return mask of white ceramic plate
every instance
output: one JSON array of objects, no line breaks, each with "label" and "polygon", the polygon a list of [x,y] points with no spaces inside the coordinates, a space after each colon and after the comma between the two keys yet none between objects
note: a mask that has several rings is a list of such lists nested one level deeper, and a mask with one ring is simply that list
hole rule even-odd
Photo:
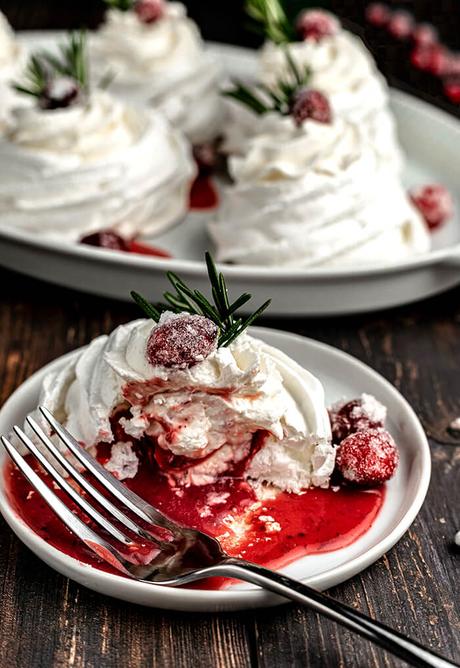
[{"label": "white ceramic plate", "polygon": [[[433,237],[434,245],[431,252],[402,264],[376,268],[366,267],[339,269],[292,269],[239,266],[228,266],[226,272],[230,286],[235,292],[250,291],[259,302],[272,298],[271,314],[276,315],[329,315],[369,311],[408,303],[440,292],[460,282],[460,225],[458,217]],[[206,216],[193,213],[182,225],[156,238],[154,243],[171,251],[175,259],[165,261],[150,257],[103,250],[87,246],[46,240],[37,235],[17,231],[0,226],[0,264],[41,279],[80,290],[121,299],[129,299],[129,290],[134,289],[156,301],[166,288],[165,271],[171,270],[194,283],[199,290],[206,290],[206,279],[203,255],[208,243],[205,227]],[[440,182],[446,185],[460,204],[460,186],[456,177],[460,147],[460,123],[445,113],[404,93],[391,91],[391,100],[402,144],[408,158],[405,180],[408,186],[418,183]],[[254,51],[226,45],[210,45],[210,49],[222,63],[225,71],[233,77],[248,78],[256,76],[256,61]],[[51,46],[63,33],[30,33],[19,36],[27,48]]]},{"label": "white ceramic plate", "polygon": [[[284,572],[319,589],[326,589],[351,577],[371,564],[394,545],[409,527],[421,507],[429,484],[431,464],[429,447],[422,427],[412,409],[398,391],[373,370],[345,353],[326,345],[299,336],[262,328],[254,328],[252,333],[270,344],[279,348],[317,376],[325,385],[327,402],[331,403],[343,397],[352,398],[363,392],[372,393],[387,406],[389,411],[389,429],[400,446],[401,460],[396,477],[389,482],[384,504],[374,524],[368,532],[349,547],[325,554],[304,557],[286,567]],[[239,585],[225,591],[216,591],[176,589],[140,583],[102,572],[65,555],[49,545],[32,531],[12,509],[5,494],[4,478],[0,475],[0,511],[17,536],[36,554],[57,571],[94,590],[120,599],[145,605],[169,609],[211,611],[264,607],[281,603],[281,599],[249,585]],[[48,370],[64,364],[75,352],[47,366],[32,376],[13,394],[0,411],[0,434],[7,434],[13,424],[22,424],[27,413],[36,407],[41,381]],[[6,455],[3,450],[0,454],[0,467],[4,465]]]}]

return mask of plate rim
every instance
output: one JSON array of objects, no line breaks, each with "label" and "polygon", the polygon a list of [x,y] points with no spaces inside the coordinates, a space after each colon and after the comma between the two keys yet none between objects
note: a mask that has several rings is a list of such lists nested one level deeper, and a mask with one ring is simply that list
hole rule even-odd
[{"label": "plate rim", "polygon": [[[153,601],[154,606],[192,610],[194,604],[198,606],[209,601],[209,610],[217,609],[220,605],[243,609],[287,602],[262,590],[255,589],[241,590],[236,589],[218,590],[180,589],[142,583],[99,570],[64,553],[50,545],[33,531],[11,506],[6,494],[3,472],[7,456],[4,450],[0,454],[0,512],[16,536],[41,560],[50,565],[41,555],[45,553],[53,562],[52,568],[81,583],[81,579],[72,576],[77,575],[86,580],[83,584],[91,589],[98,591],[96,586],[99,581],[115,590],[147,594],[153,586],[156,596],[170,598],[171,605],[163,606],[161,601]],[[311,578],[306,577],[301,580],[319,589],[332,586],[326,582],[337,577],[336,584],[343,582],[367,568],[394,546],[412,525],[426,497],[431,475],[431,456],[428,440],[422,425],[414,410],[399,390],[378,372],[354,356],[331,345],[306,337],[281,330],[263,327],[253,327],[251,332],[262,337],[266,333],[279,339],[280,343],[291,340],[319,351],[345,360],[385,386],[403,407],[417,433],[420,453],[420,481],[407,510],[388,535],[364,553]],[[51,369],[69,360],[87,346],[83,346],[51,361],[37,370],[14,391],[0,409],[0,418],[16,401],[23,402],[31,392],[37,392],[40,379]],[[179,602],[186,608],[175,607]],[[116,592],[109,595],[117,597]]]},{"label": "plate rim", "polygon": [[[274,279],[281,282],[298,281],[313,281],[389,276],[396,273],[403,273],[452,261],[460,264],[460,241],[452,246],[434,250],[409,258],[404,261],[380,266],[317,267],[313,268],[219,264],[224,267],[227,275],[236,280],[249,280],[264,283],[272,283]],[[172,258],[164,259],[112,250],[109,254],[106,250],[58,239],[47,239],[35,234],[5,226],[0,223],[0,239],[63,256],[72,257],[79,261],[112,266],[121,266],[140,270],[184,272],[191,276],[204,277],[206,273],[205,261]],[[397,103],[412,110],[419,108],[434,122],[448,127],[448,131],[457,134],[460,146],[460,121],[448,112],[404,91],[390,87],[390,100],[394,99]],[[206,42],[206,46],[217,55],[232,54],[236,56],[253,58],[256,53],[255,49],[217,42]],[[19,40],[26,45],[35,39],[48,39],[62,37],[66,32],[57,30],[53,31],[30,30],[18,32]]]}]

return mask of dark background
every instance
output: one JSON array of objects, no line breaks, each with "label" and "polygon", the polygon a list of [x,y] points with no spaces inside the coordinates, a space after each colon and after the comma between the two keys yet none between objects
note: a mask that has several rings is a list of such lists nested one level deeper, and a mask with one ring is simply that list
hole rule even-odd
[{"label": "dark background", "polygon": [[[22,545],[0,517],[0,668],[271,668],[402,668],[406,665],[306,609],[292,605],[271,609],[222,614],[190,614],[144,608],[101,596],[57,574]],[[264,319],[262,324],[302,334],[341,348],[376,369],[402,392],[413,406],[429,437],[434,471],[427,500],[412,527],[389,553],[363,572],[330,591],[333,597],[387,623],[459,662],[460,654],[459,550],[452,545],[455,530],[460,528],[460,440],[447,429],[451,420],[460,414],[460,288],[443,295],[393,310],[332,319]],[[0,405],[31,374],[46,363],[139,315],[134,306],[49,285],[0,269]],[[413,72],[406,64],[407,47],[374,30],[364,30],[364,1],[338,1],[329,3],[345,21],[364,36],[391,81],[455,111],[440,95],[440,85],[433,78]],[[56,29],[97,25],[102,15],[102,3],[86,0],[0,1],[0,5],[16,29]],[[259,37],[243,29],[244,20],[241,0],[191,0],[186,3],[207,39],[257,46]],[[452,49],[460,46],[460,0],[446,0],[435,2],[392,3],[414,11],[418,20],[433,20]],[[302,2],[288,2],[294,14]]]},{"label": "dark background", "polygon": [[[367,0],[331,0],[324,2],[309,2],[305,0],[285,0],[285,7],[293,18],[304,6],[321,6],[336,12],[347,27],[360,34],[374,54],[381,69],[393,85],[416,94],[460,116],[460,106],[449,103],[443,95],[441,82],[433,76],[416,71],[408,62],[410,49],[408,45],[389,38],[385,31],[373,29],[365,24],[364,15]],[[0,0],[0,8],[6,15],[15,29],[62,29],[82,27],[95,28],[102,20],[105,6],[102,0],[45,0],[28,0],[21,2],[13,0]],[[190,16],[196,20],[205,39],[253,47],[257,47],[261,42],[261,37],[249,29],[243,8],[245,0],[185,0]],[[396,9],[403,9],[413,12],[417,21],[428,21],[434,23],[439,30],[441,39],[452,49],[460,48],[460,0],[403,0],[399,2],[388,0],[387,4]]]}]

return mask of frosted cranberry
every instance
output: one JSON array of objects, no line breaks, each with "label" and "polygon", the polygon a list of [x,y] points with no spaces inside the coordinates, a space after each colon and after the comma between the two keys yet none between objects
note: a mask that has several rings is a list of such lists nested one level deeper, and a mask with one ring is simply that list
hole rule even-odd
[{"label": "frosted cranberry", "polygon": [[170,314],[162,317],[158,326],[154,328],[147,343],[147,358],[153,366],[188,368],[203,360],[217,348],[218,326],[205,316],[182,314]]},{"label": "frosted cranberry", "polygon": [[329,410],[333,440],[334,444],[339,444],[344,439],[353,433],[364,430],[382,428],[384,425],[386,417],[386,408],[371,395],[367,394],[363,394],[361,398],[355,399],[344,404],[334,407]]},{"label": "frosted cranberry", "polygon": [[444,186],[437,184],[431,184],[414,189],[409,193],[412,202],[419,211],[430,229],[434,230],[443,225],[446,221],[452,217],[454,208],[452,198],[449,192]]},{"label": "frosted cranberry", "polygon": [[420,70],[425,71],[437,76],[444,74],[448,61],[448,54],[446,50],[442,45],[435,44],[424,46],[416,46],[412,52],[411,57],[411,62],[413,66]]},{"label": "frosted cranberry", "polygon": [[341,474],[346,481],[359,485],[375,485],[382,484],[393,476],[399,461],[399,454],[393,438],[385,429],[371,429],[352,434],[343,440],[337,450],[336,465]]},{"label": "frosted cranberry", "polygon": [[408,12],[402,11],[395,11],[392,15],[388,23],[388,32],[394,37],[399,40],[404,40],[410,37],[413,31],[414,21],[411,15]]},{"label": "frosted cranberry", "polygon": [[460,77],[457,76],[446,79],[444,83],[443,89],[446,96],[449,100],[455,104],[460,104]]},{"label": "frosted cranberry", "polygon": [[99,231],[85,236],[80,239],[80,243],[93,246],[114,250],[126,251],[130,250],[128,243],[121,236],[110,230],[101,230]]},{"label": "frosted cranberry", "polygon": [[322,10],[313,9],[311,10],[306,10],[300,13],[296,21],[296,31],[301,40],[313,39],[311,40],[319,41],[324,38],[336,35],[339,31],[341,26],[339,20],[332,14]]},{"label": "frosted cranberry", "polygon": [[391,16],[391,12],[387,5],[380,3],[372,3],[367,6],[365,14],[367,22],[376,27],[384,27],[389,21]]},{"label": "frosted cranberry", "polygon": [[414,41],[417,46],[425,46],[432,45],[436,43],[438,38],[438,34],[436,28],[432,24],[426,23],[420,23],[415,26],[412,33],[412,37]]},{"label": "frosted cranberry", "polygon": [[68,107],[75,103],[79,99],[81,91],[77,83],[72,79],[65,77],[60,77],[49,82],[45,88],[39,99],[40,108],[51,110]]},{"label": "frosted cranberry", "polygon": [[292,105],[291,113],[297,126],[301,126],[303,122],[309,119],[322,123],[329,124],[332,120],[332,114],[330,105],[328,100],[321,92],[310,89],[304,89],[297,94]]},{"label": "frosted cranberry", "polygon": [[140,20],[144,23],[153,23],[163,17],[165,7],[164,0],[137,0],[134,6],[134,10]]}]

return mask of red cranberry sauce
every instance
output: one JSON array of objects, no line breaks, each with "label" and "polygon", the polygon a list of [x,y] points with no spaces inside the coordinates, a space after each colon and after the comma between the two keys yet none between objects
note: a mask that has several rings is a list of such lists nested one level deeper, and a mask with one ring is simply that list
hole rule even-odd
[{"label": "red cranberry sauce", "polygon": [[190,210],[202,210],[213,209],[217,207],[219,203],[219,195],[211,177],[206,174],[199,174],[196,178],[191,187],[189,203]]},{"label": "red cranberry sauce", "polygon": [[[273,568],[279,568],[305,555],[322,553],[342,548],[354,542],[371,527],[383,503],[385,492],[384,486],[371,490],[364,490],[349,488],[309,489],[300,495],[282,492],[276,498],[259,501],[250,485],[240,477],[241,471],[238,464],[231,476],[221,477],[215,483],[202,486],[177,487],[171,484],[171,478],[161,472],[152,449],[148,457],[144,449],[137,476],[125,482],[128,487],[157,507],[174,520],[188,526],[196,528],[218,538],[228,553]],[[83,562],[108,572],[117,572],[68,531],[13,465],[8,463],[5,470],[9,498],[18,515],[41,537],[54,547]],[[131,557],[140,561],[150,556],[152,545],[140,544],[139,554]],[[200,588],[221,588],[229,585],[229,581],[215,580],[200,584]],[[103,445],[98,447],[98,458],[102,461],[109,459],[110,446]],[[29,462],[51,486],[51,482],[30,457]],[[57,491],[58,495],[66,500],[64,493]],[[162,462],[166,467],[173,462]]]},{"label": "red cranberry sauce", "polygon": [[171,254],[163,249],[131,239],[126,239],[110,229],[105,229],[82,237],[79,243],[105,249],[147,255],[165,258],[170,258]]}]

